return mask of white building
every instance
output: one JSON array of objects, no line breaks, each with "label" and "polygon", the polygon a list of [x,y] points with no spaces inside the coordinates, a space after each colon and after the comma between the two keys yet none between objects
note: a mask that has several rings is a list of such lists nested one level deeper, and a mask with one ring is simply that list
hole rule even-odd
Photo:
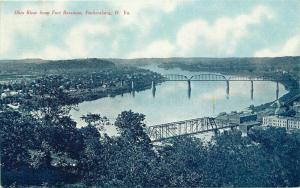
[{"label": "white building", "polygon": [[14,96],[18,95],[19,93],[19,92],[7,90],[5,90],[0,96],[1,99],[3,99],[7,97]]},{"label": "white building", "polygon": [[296,113],[295,117],[296,117],[300,118],[300,102],[299,101],[295,101],[293,104],[292,108]]},{"label": "white building", "polygon": [[289,129],[300,129],[300,118],[287,117],[281,116],[265,116],[267,117],[263,117],[263,124],[261,125],[266,126],[281,127]]}]

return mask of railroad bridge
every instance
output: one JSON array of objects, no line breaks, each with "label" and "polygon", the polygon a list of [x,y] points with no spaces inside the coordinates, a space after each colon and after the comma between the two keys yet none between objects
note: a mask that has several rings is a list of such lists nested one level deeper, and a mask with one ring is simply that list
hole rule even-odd
[{"label": "railroad bridge", "polygon": [[163,75],[165,81],[203,81],[277,81],[275,82],[279,81],[288,80],[288,78],[275,78],[262,76],[260,77],[255,77],[235,76],[226,76],[221,74],[207,73],[201,73],[203,74],[194,75],[189,77],[184,75],[176,74],[169,74]]},{"label": "railroad bridge", "polygon": [[[221,74],[211,73],[204,73],[196,75],[190,76],[189,76],[177,74],[169,74],[163,75],[162,81],[183,81],[187,82],[188,94],[189,99],[191,96],[191,82],[194,81],[224,81],[226,84],[226,90],[227,98],[229,98],[230,84],[231,81],[249,81],[250,83],[250,93],[251,99],[253,99],[254,89],[254,81],[271,81],[276,82],[276,99],[280,98],[279,97],[279,82],[282,81],[288,81],[291,79],[290,78],[283,76],[285,77],[265,77],[267,76],[255,77],[235,76],[226,76]],[[156,82],[152,81],[153,96],[155,96],[155,83]]]},{"label": "railroad bridge", "polygon": [[[284,76],[284,75],[276,77],[275,76],[271,77],[265,76],[256,77],[252,76],[228,76],[216,73],[202,73],[200,74],[196,74],[192,76],[188,76],[179,74],[167,74],[163,75],[160,79],[160,81],[183,81],[187,82],[188,99],[189,97],[190,99],[191,95],[192,86],[191,83],[193,81],[221,81],[225,82],[226,86],[226,90],[227,98],[229,98],[230,88],[230,82],[245,81],[249,81],[250,83],[250,95],[251,99],[253,99],[254,91],[254,82],[257,81],[269,81],[276,82],[276,99],[280,98],[279,97],[279,82],[284,81],[290,81],[294,79],[293,77],[293,79],[288,76]],[[156,81],[152,79],[152,93],[153,97],[155,97],[156,89]],[[131,89],[133,95],[134,95],[135,87],[135,82],[134,77],[132,77],[131,82]],[[123,86],[123,81],[121,81],[121,85]],[[298,80],[299,84],[300,86],[300,81]]]},{"label": "railroad bridge", "polygon": [[147,127],[146,132],[150,138],[152,142],[161,141],[170,138],[196,134],[208,132],[215,131],[222,129],[229,128],[233,128],[239,126],[239,124],[231,123],[228,121],[222,120],[218,120],[214,118],[208,117],[203,117],[205,118],[200,118],[194,119],[175,122],[157,125]]}]

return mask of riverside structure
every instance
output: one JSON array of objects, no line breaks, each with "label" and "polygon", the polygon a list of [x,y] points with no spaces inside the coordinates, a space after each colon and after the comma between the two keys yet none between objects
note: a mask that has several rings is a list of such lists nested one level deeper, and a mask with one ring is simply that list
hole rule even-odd
[{"label": "riverside structure", "polygon": [[291,117],[283,116],[265,116],[267,117],[263,117],[263,126],[267,126],[280,127],[288,129],[300,129],[300,118]]}]

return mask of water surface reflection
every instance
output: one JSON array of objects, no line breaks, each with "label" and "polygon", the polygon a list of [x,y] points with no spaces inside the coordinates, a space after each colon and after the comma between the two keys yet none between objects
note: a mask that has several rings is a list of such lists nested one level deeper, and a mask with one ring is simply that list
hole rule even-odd
[{"label": "water surface reflection", "polygon": [[[83,115],[89,113],[99,113],[113,120],[121,111],[128,110],[132,110],[146,115],[146,124],[151,125],[177,121],[208,116],[215,116],[221,112],[229,112],[242,110],[251,105],[257,105],[272,101],[276,99],[276,83],[268,81],[258,81],[253,83],[253,93],[251,93],[251,82],[249,81],[230,82],[229,99],[226,90],[227,89],[225,81],[203,82],[192,81],[190,87],[185,81],[179,81],[177,82],[165,82],[161,84],[155,85],[155,88],[139,92],[135,92],[134,97],[129,93],[114,97],[113,98],[109,97],[81,103],[78,107],[80,111],[72,111],[71,113],[73,118],[78,122],[79,126],[84,125],[84,122],[79,118]],[[186,75],[194,75],[194,72],[181,71],[177,69],[168,70],[168,71],[157,68],[154,70],[163,74],[168,73],[180,73]],[[279,84],[279,92],[281,96],[287,92],[281,84]],[[253,100],[251,99],[251,95],[253,95]]]}]

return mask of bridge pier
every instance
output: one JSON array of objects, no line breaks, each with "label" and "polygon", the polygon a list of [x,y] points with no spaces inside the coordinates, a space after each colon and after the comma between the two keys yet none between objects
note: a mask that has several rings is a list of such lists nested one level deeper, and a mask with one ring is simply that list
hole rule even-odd
[{"label": "bridge pier", "polygon": [[[277,79],[271,78],[262,77],[258,78],[252,78],[236,76],[232,76],[228,78],[223,75],[213,74],[201,74],[188,77],[188,76],[173,74],[168,75],[164,76],[165,81],[187,81],[188,87],[188,98],[192,97],[191,96],[191,81],[225,81],[226,83],[226,98],[229,99],[230,93],[230,81],[250,81],[251,84],[250,95],[252,101],[254,97],[254,81],[274,81]],[[279,97],[279,85],[277,80],[276,99],[280,98]]]},{"label": "bridge pier", "polygon": [[278,100],[279,96],[279,82],[277,80],[276,85],[276,100]]},{"label": "bridge pier", "polygon": [[215,135],[218,135],[219,134],[219,130],[218,129],[214,129],[213,131]]},{"label": "bridge pier", "polygon": [[156,90],[155,81],[152,81],[152,94],[153,98],[155,98]]},{"label": "bridge pier", "polygon": [[131,90],[134,90],[135,88],[134,81],[132,79],[131,84]]},{"label": "bridge pier", "polygon": [[122,79],[121,81],[121,87],[125,86],[124,85],[124,81]]},{"label": "bridge pier", "polygon": [[229,80],[226,80],[226,98],[229,99],[229,93],[230,89]]},{"label": "bridge pier", "polygon": [[188,97],[190,100],[191,96],[191,80],[189,79],[187,80],[188,86]]},{"label": "bridge pier", "polygon": [[135,87],[133,79],[131,82],[131,86],[132,96],[135,97]]},{"label": "bridge pier", "polygon": [[253,80],[251,80],[251,92],[250,90],[251,94],[251,100],[253,100],[254,87],[253,86]]}]

